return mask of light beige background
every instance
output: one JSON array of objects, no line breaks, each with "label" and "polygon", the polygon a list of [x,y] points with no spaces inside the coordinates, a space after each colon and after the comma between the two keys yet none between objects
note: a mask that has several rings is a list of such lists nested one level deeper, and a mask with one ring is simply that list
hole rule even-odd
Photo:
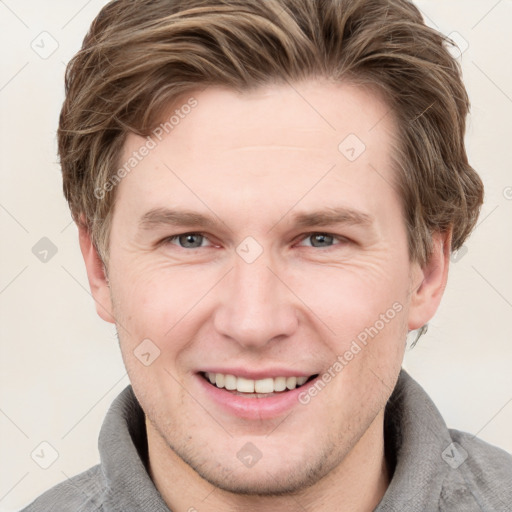
[{"label": "light beige background", "polygon": [[[1,359],[0,430],[0,511],[16,511],[52,485],[83,470],[98,462],[97,437],[107,407],[128,382],[119,354],[114,329],[96,316],[77,242],[77,233],[62,195],[60,172],[57,162],[55,133],[63,94],[63,77],[65,64],[78,49],[87,28],[105,1],[1,0],[0,5],[0,36],[2,63],[0,71],[1,143],[0,223],[2,232],[2,250],[0,254]],[[486,187],[486,201],[478,227],[467,245],[467,253],[452,265],[448,287],[441,308],[418,346],[407,354],[405,367],[424,386],[440,409],[449,426],[468,431],[512,453],[512,149],[512,89],[511,54],[512,0],[425,0],[417,3],[430,25],[447,34],[457,31],[468,45],[461,58],[472,109],[467,138],[470,160],[483,177]],[[34,245],[43,237],[49,238],[59,251],[44,264],[31,252]],[[49,443],[59,456],[48,469],[42,469],[33,459],[42,464],[51,462],[52,450],[41,442]]]}]

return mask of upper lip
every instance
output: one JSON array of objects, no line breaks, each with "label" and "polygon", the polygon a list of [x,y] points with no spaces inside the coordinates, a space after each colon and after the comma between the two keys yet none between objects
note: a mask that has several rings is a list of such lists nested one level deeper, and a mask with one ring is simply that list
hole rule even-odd
[{"label": "upper lip", "polygon": [[286,377],[309,377],[318,373],[319,372],[308,372],[286,368],[278,368],[255,370],[248,370],[244,368],[230,368],[210,367],[200,371],[199,373],[218,373],[226,375],[235,375],[233,376],[254,380],[259,380],[267,378]]}]

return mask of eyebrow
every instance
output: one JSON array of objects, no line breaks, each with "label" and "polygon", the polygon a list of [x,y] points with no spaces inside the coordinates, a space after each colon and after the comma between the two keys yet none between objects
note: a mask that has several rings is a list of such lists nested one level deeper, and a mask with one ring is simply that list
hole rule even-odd
[{"label": "eyebrow", "polygon": [[[209,229],[217,227],[222,221],[216,219],[212,216],[208,216],[194,211],[186,210],[176,210],[165,208],[154,208],[145,213],[140,219],[139,226],[142,230],[149,230],[160,226],[164,226],[168,225],[193,228],[200,226]],[[372,224],[373,220],[371,216],[361,211],[343,207],[332,207],[310,212],[300,212],[291,216],[291,223],[300,228],[309,228],[317,226],[324,226],[342,224],[368,226]],[[282,221],[284,217],[278,222]]]},{"label": "eyebrow", "polygon": [[170,225],[188,227],[196,227],[200,225],[204,226],[208,228],[212,228],[218,224],[213,218],[193,211],[185,210],[174,210],[166,208],[154,208],[145,213],[141,218],[138,226],[144,230],[148,230],[163,225]]},{"label": "eyebrow", "polygon": [[373,220],[371,216],[363,212],[348,208],[340,207],[336,207],[334,208],[325,208],[318,211],[307,213],[300,213],[294,216],[294,224],[301,228],[339,224],[359,225],[368,226],[372,224]]}]

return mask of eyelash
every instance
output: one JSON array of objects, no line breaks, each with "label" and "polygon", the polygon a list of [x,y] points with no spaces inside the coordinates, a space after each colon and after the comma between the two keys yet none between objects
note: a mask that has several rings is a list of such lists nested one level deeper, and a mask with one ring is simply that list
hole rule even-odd
[{"label": "eyelash", "polygon": [[[311,232],[302,234],[298,239],[299,243],[315,235],[323,235],[328,237],[332,237],[334,240],[338,240],[339,244],[335,244],[331,246],[322,247],[306,246],[315,249],[321,249],[325,251],[333,248],[339,245],[350,242],[350,240],[345,237],[326,232],[320,232]],[[178,245],[171,243],[183,236],[190,235],[198,235],[203,237],[209,241],[207,234],[200,232],[186,232],[168,237],[167,237],[161,241],[161,244],[165,244]],[[190,251],[203,248],[204,247],[187,248],[177,245],[181,249]]]}]

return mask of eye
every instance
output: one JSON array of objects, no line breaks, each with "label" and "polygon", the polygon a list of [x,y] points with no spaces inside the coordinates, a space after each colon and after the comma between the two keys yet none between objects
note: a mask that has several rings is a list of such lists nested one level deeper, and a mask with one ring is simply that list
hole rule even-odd
[{"label": "eye", "polygon": [[[300,246],[307,240],[311,241],[311,247],[318,248],[326,247],[328,248],[334,245],[339,245],[348,242],[347,238],[342,237],[338,237],[328,233],[324,233],[318,232],[316,233],[310,233],[305,236],[299,244]],[[336,241],[336,240],[341,243],[336,244],[332,242]]]},{"label": "eye", "polygon": [[185,233],[177,235],[165,238],[162,243],[166,244],[170,244],[177,245],[182,248],[187,249],[194,249],[204,247],[203,242],[208,240],[204,234],[198,233]]},{"label": "eye", "polygon": [[[192,232],[190,233],[184,233],[171,236],[162,240],[162,244],[169,244],[176,245],[184,249],[197,249],[203,247],[209,247],[213,246],[205,234],[201,233]],[[328,248],[350,242],[344,237],[336,236],[328,233],[318,232],[306,234],[298,244],[300,246],[307,246],[315,248]],[[310,240],[310,244],[304,243]]]}]

